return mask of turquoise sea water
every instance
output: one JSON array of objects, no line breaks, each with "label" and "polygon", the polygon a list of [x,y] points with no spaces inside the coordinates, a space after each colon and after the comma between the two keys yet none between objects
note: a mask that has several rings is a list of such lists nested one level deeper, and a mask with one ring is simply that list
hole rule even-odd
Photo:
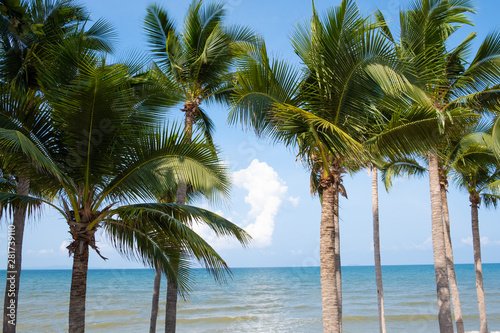
[{"label": "turquoise sea water", "polygon": [[[223,285],[216,284],[203,270],[193,270],[194,289],[189,299],[178,304],[178,332],[322,332],[321,313],[320,272],[318,267],[294,268],[233,268],[233,278]],[[88,278],[87,313],[86,320],[88,332],[148,332],[154,274],[151,270],[90,270]],[[387,328],[389,332],[438,332],[434,272],[433,265],[417,266],[383,266],[383,272]],[[22,274],[18,321],[18,332],[65,332],[67,328],[67,313],[71,270],[24,270]],[[374,267],[343,267],[344,332],[378,332],[377,303],[374,273]],[[457,265],[456,268],[466,331],[478,330],[479,325],[473,265]],[[489,326],[490,330],[500,331],[500,264],[485,264],[483,268]],[[158,331],[162,331],[166,285],[162,283],[162,289]],[[5,276],[5,271],[0,271],[1,277]]]}]

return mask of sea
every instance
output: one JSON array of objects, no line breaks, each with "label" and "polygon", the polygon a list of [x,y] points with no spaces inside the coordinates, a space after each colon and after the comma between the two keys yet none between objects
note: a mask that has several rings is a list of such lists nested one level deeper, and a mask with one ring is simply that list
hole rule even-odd
[{"label": "sea", "polygon": [[[286,332],[322,332],[320,277],[320,267],[295,267],[291,268],[234,268],[232,277],[225,283],[218,283],[202,269],[194,269],[191,274],[192,290],[189,296],[179,301],[177,332]],[[148,269],[136,269],[114,270],[89,270],[88,277],[86,332],[149,332],[149,324],[154,272]],[[429,333],[438,332],[436,286],[433,265],[383,266],[383,277],[387,332]],[[66,332],[71,270],[22,270],[18,320],[18,333]],[[378,321],[377,298],[374,267],[366,266],[342,267],[343,299],[343,332],[378,332]],[[474,265],[455,265],[466,331],[476,331],[480,328],[476,298]],[[500,331],[500,264],[484,264],[483,269],[488,323],[491,331]],[[166,283],[163,278],[157,332],[163,332]],[[0,271],[1,277],[5,276],[5,271]]]}]

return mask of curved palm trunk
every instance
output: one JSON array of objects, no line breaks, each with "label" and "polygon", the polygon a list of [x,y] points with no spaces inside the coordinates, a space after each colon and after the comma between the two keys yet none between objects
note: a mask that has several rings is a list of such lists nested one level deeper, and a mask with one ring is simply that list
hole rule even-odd
[{"label": "curved palm trunk", "polygon": [[445,247],[441,195],[439,179],[438,154],[433,152],[429,154],[429,175],[432,218],[432,239],[437,290],[438,308],[438,316],[440,331],[442,333],[454,333],[451,311],[450,297],[446,258],[446,249]]},{"label": "curved palm trunk", "polygon": [[[23,239],[26,216],[26,208],[15,208],[13,215],[13,222],[9,230],[9,236],[13,236],[13,240],[8,240],[9,243],[6,284],[4,301],[3,324],[3,333],[16,333],[18,301],[20,283],[22,252]],[[27,177],[19,177],[17,193],[21,195],[28,195],[29,191],[30,179]],[[13,247],[12,245],[11,241],[13,241]]]},{"label": "curved palm trunk", "polygon": [[337,289],[338,315],[339,328],[339,332],[342,332],[342,291],[341,268],[340,245],[340,237],[339,214],[339,196],[338,183],[335,187],[334,200],[334,230],[335,238],[334,242],[335,246],[335,270]]},{"label": "curved palm trunk", "polygon": [[159,306],[159,299],[161,280],[161,271],[162,270],[157,267],[155,270],[155,274],[153,290],[152,302],[152,306],[150,322],[150,333],[155,333],[156,331],[157,321]]},{"label": "curved palm trunk", "polygon": [[380,247],[379,222],[378,190],[378,181],[377,168],[372,167],[372,202],[373,224],[374,257],[376,278],[377,290],[378,303],[379,323],[379,328],[381,333],[386,333],[385,312],[384,306],[383,287],[381,264]]},{"label": "curved palm trunk", "polygon": [[474,256],[475,270],[476,284],[477,296],[480,320],[480,333],[488,333],[487,319],[486,315],[485,298],[483,282],[482,266],[481,259],[480,236],[479,231],[478,208],[478,200],[471,199],[471,212],[472,230],[473,242]]},{"label": "curved palm trunk", "polygon": [[440,186],[442,202],[443,216],[445,231],[444,240],[445,238],[446,255],[449,278],[450,288],[455,319],[455,323],[457,328],[457,333],[465,333],[462,313],[458,287],[456,277],[454,266],[454,262],[452,246],[451,240],[450,223],[449,213],[447,199],[446,180],[441,178]]},{"label": "curved palm trunk", "polygon": [[87,276],[88,270],[89,248],[89,244],[84,241],[79,241],[79,245],[74,252],[70,297],[69,310],[69,333],[83,333],[85,330],[85,306],[86,298]]},{"label": "curved palm trunk", "polygon": [[335,225],[334,221],[335,211],[335,199],[336,193],[334,184],[330,184],[323,189],[322,207],[320,233],[320,252],[321,274],[322,311],[323,313],[323,327],[325,333],[336,333],[340,332],[338,297],[336,274],[335,249]]}]

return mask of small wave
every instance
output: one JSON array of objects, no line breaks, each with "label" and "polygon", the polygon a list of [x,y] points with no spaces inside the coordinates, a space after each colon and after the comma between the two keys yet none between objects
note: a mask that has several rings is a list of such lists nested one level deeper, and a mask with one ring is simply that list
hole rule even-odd
[{"label": "small wave", "polygon": [[348,322],[357,322],[374,321],[378,321],[378,317],[376,316],[343,316],[342,319],[343,321]]},{"label": "small wave", "polygon": [[310,306],[304,305],[298,305],[300,306],[295,306],[292,308],[297,309],[303,309],[310,308]]},{"label": "small wave", "polygon": [[435,303],[422,301],[420,302],[399,302],[398,305],[403,306],[425,306],[432,305]]},{"label": "small wave", "polygon": [[187,324],[204,322],[217,323],[226,323],[230,322],[241,321],[255,320],[258,318],[255,316],[237,316],[235,317],[208,317],[204,318],[186,319],[177,319],[178,324],[179,323],[183,323]]},{"label": "small wave", "polygon": [[134,315],[137,313],[133,311],[123,310],[109,310],[107,311],[101,311],[89,312],[88,315],[92,316],[122,316],[126,315],[127,316]]},{"label": "small wave", "polygon": [[255,307],[251,305],[247,305],[245,306],[241,306],[223,307],[203,308],[182,309],[178,309],[177,312],[182,313],[193,313],[206,312],[227,311],[231,311],[246,310],[254,308]]},{"label": "small wave", "polygon": [[[432,321],[437,320],[437,316],[436,315],[426,314],[420,314],[418,315],[388,315],[387,314],[386,319],[390,321]],[[377,319],[378,321],[378,316]]]},{"label": "small wave", "polygon": [[[432,321],[437,319],[437,316],[433,315],[422,314],[420,315],[386,315],[386,320],[393,322],[401,321],[405,322],[412,321],[412,322],[417,321]],[[359,322],[378,321],[378,316],[345,316],[342,321],[351,322]]]},{"label": "small wave", "polygon": [[106,322],[104,323],[94,324],[89,326],[88,328],[93,328],[91,329],[98,328],[112,328],[122,326],[130,324],[126,322]]}]

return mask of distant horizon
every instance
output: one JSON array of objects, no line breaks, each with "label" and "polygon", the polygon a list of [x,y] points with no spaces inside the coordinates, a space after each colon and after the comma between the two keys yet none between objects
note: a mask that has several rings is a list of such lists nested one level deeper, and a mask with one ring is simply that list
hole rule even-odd
[{"label": "distant horizon", "polygon": [[[320,266],[249,266],[245,267],[239,266],[235,266],[233,267],[229,267],[229,269],[236,269],[259,268],[320,268]],[[153,268],[140,267],[114,268],[109,268],[89,267],[89,270],[153,270]],[[27,271],[60,270],[64,270],[71,271],[73,268],[58,268],[55,266],[50,267],[33,267],[23,268],[23,271]],[[383,264],[382,267],[414,266],[432,266],[435,264]],[[343,265],[340,267],[374,267],[374,265]],[[481,265],[500,265],[500,263],[496,262],[486,262]],[[474,263],[454,263],[455,266],[460,265],[474,265]],[[201,267],[194,267],[193,270],[206,270],[205,268]],[[0,269],[0,272],[6,272],[6,269]]]}]

